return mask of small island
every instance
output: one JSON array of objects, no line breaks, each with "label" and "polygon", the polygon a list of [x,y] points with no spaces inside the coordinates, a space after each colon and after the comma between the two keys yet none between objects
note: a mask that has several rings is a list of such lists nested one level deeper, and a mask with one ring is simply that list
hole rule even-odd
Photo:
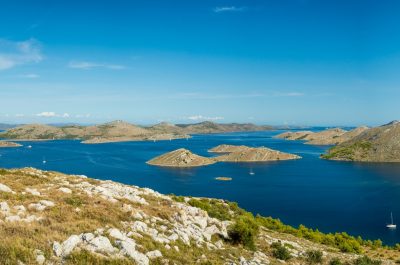
[{"label": "small island", "polygon": [[176,150],[159,156],[147,162],[147,164],[166,167],[195,167],[213,164],[217,162],[261,162],[285,160],[298,159],[302,157],[295,155],[286,153],[263,147],[257,147],[257,148],[245,146],[225,145],[219,145],[209,150],[209,152],[222,153],[225,154],[214,157],[205,157],[197,155],[186,149],[182,148]]},{"label": "small island", "polygon": [[297,155],[282,152],[268,148],[264,147],[251,147],[245,146],[225,145],[221,145],[210,149],[210,151],[228,153],[214,158],[218,161],[225,162],[261,162],[274,161],[285,160],[300,159],[301,157]]},{"label": "small island", "polygon": [[17,143],[4,141],[0,141],[0,148],[8,148],[21,147],[22,145]]},{"label": "small island", "polygon": [[208,165],[213,164],[217,161],[210,158],[204,157],[194,154],[190,151],[183,148],[181,148],[176,150],[162,155],[154,158],[147,162],[147,164],[158,166],[167,167],[195,167]]},{"label": "small island", "polygon": [[230,177],[217,177],[214,179],[221,181],[230,181],[233,179]]}]

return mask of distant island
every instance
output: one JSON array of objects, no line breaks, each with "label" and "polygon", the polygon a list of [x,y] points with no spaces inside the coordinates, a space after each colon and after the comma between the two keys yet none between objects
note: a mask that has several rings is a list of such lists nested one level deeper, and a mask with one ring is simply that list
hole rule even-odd
[{"label": "distant island", "polygon": [[4,148],[17,147],[21,147],[22,145],[17,143],[4,141],[0,141],[0,148]]},{"label": "distant island", "polygon": [[322,155],[322,158],[333,160],[335,160],[369,162],[400,162],[400,121],[393,121],[393,122],[377,127],[364,130],[363,132],[347,140],[328,150],[327,154]]},{"label": "distant island", "polygon": [[183,148],[172,151],[154,158],[148,161],[147,164],[165,167],[195,167],[209,165],[218,162],[261,162],[285,160],[298,159],[302,157],[274,150],[264,147],[252,147],[228,145],[220,145],[209,150],[209,151],[219,153],[224,153],[223,155],[212,157],[205,157],[194,154],[190,151]]},{"label": "distant island", "polygon": [[342,143],[351,139],[357,136],[363,132],[368,129],[368,127],[362,126],[349,131],[344,130],[340,128],[335,128],[324,130],[319,132],[305,131],[287,132],[274,136],[277,138],[289,140],[304,140],[306,144],[317,145],[336,145]]},{"label": "distant island", "polygon": [[255,131],[270,130],[274,128],[270,126],[260,126],[252,124],[240,124],[236,123],[224,124],[220,124],[207,121],[195,124],[181,124],[177,125],[166,123],[161,123],[151,126],[145,127],[132,124],[122,121],[116,121],[99,125],[86,126],[74,125],[60,126],[62,127],[40,124],[32,124],[24,125],[9,129],[7,131],[0,133],[0,138],[14,140],[60,140],[71,139],[80,140],[86,144],[93,144],[128,141],[148,141],[171,140],[176,139],[189,138],[191,134],[202,134],[232,132]]}]

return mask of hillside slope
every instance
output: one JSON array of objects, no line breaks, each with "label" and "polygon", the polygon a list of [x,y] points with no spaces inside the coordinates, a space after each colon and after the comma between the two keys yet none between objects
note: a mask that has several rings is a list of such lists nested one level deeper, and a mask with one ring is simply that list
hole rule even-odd
[{"label": "hillside slope", "polygon": [[[354,264],[378,264],[376,263],[353,263],[361,256],[340,251],[363,252],[370,256],[398,258],[398,252],[390,249],[383,250],[378,247],[374,250],[366,246],[361,246],[359,241],[344,234],[326,235],[303,227],[298,229],[283,225],[280,221],[271,218],[255,217],[241,209],[236,204],[216,199],[165,196],[150,189],[91,179],[84,176],[65,175],[61,173],[42,171],[30,168],[11,170],[0,170],[0,264],[180,264],[279,264],[278,258],[285,259],[287,264],[308,264],[314,255],[321,255],[321,263],[326,264],[336,258],[344,262],[349,260]],[[385,259],[383,264],[395,264]],[[303,238],[314,238],[314,243]],[[319,244],[317,240],[323,240],[325,245]]]}]

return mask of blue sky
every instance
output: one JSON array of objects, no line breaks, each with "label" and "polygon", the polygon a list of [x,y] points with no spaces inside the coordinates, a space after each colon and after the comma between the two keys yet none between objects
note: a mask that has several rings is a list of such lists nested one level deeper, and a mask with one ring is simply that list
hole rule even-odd
[{"label": "blue sky", "polygon": [[0,9],[0,122],[77,122],[84,123],[103,122],[118,119],[144,124],[166,121],[178,123],[197,122],[205,120],[224,122],[250,122],[262,124],[323,125],[376,125],[400,118],[400,73],[400,1],[341,0],[219,1],[200,0],[140,1],[52,1],[4,0]]}]

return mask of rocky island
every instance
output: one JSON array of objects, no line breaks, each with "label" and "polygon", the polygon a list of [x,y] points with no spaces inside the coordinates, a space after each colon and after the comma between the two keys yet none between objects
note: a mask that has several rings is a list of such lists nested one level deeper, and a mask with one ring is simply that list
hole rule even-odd
[{"label": "rocky island", "polygon": [[194,124],[177,125],[166,123],[162,123],[151,126],[145,127],[132,124],[122,121],[116,121],[99,125],[86,126],[74,125],[61,126],[61,127],[39,124],[32,124],[24,125],[9,129],[7,131],[0,133],[0,138],[15,140],[60,140],[71,139],[80,140],[86,144],[93,144],[130,141],[150,141],[169,140],[186,138],[190,138],[190,134],[220,133],[227,132],[255,131],[266,130],[271,130],[272,126],[259,126],[251,124],[219,124],[211,122],[205,122]]},{"label": "rocky island", "polygon": [[211,152],[228,153],[214,158],[218,161],[225,162],[259,162],[274,161],[285,160],[300,159],[301,157],[297,155],[282,152],[268,148],[264,147],[249,147],[245,146],[225,145],[221,145],[210,149]]},{"label": "rocky island", "polygon": [[323,158],[333,160],[355,161],[368,162],[400,162],[400,122],[396,121],[381,126],[363,130],[361,133],[351,138],[328,150],[327,154],[321,156]]},{"label": "rocky island", "polygon": [[168,167],[195,167],[207,165],[219,162],[262,162],[282,160],[300,159],[302,157],[295,155],[282,152],[263,147],[258,147],[256,148],[244,146],[227,145],[220,145],[209,150],[209,152],[220,153],[224,154],[214,157],[203,157],[195,154],[183,148],[161,155],[147,162],[148,164],[152,165]]},{"label": "rocky island", "polygon": [[208,165],[212,164],[216,162],[214,159],[200,156],[193,153],[187,149],[181,148],[154,158],[147,162],[147,164],[158,166],[169,167],[195,167]]},{"label": "rocky island", "polygon": [[6,148],[17,147],[21,147],[22,145],[17,143],[4,141],[0,141],[0,148]]},{"label": "rocky island", "polygon": [[399,255],[397,250],[372,246],[368,242],[340,233],[327,235],[304,227],[297,229],[283,224],[278,220],[268,217],[254,216],[233,203],[218,199],[171,196],[164,195],[150,189],[125,185],[110,181],[103,181],[75,175],[68,175],[29,168],[10,170],[0,169],[0,264],[133,264],[145,265],[150,264],[277,264],[285,260],[287,264],[310,264],[316,254],[323,264],[348,264],[381,264],[379,263],[359,263],[373,260],[376,255],[386,264],[395,264],[390,259],[398,259]]}]

